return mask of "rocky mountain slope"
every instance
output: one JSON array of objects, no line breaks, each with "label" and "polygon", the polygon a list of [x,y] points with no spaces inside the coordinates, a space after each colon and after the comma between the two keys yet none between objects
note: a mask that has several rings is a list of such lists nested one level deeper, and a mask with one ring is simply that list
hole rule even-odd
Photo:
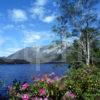
[{"label": "rocky mountain slope", "polygon": [[64,45],[61,49],[61,45],[56,45],[54,44],[52,45],[40,47],[27,47],[14,53],[15,54],[12,54],[5,58],[5,59],[9,60],[7,59],[14,60],[25,61],[31,63],[42,63],[57,62],[65,62],[65,60],[66,59],[62,58],[63,53],[66,51],[66,47]]}]

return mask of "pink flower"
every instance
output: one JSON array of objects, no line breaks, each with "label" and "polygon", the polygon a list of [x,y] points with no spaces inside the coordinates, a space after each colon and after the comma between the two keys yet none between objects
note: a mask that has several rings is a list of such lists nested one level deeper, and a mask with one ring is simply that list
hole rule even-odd
[{"label": "pink flower", "polygon": [[66,94],[66,96],[72,98],[72,99],[76,97],[76,95],[71,92],[68,91]]},{"label": "pink flower", "polygon": [[49,78],[45,81],[49,84],[51,84],[55,81]]},{"label": "pink flower", "polygon": [[44,100],[48,100],[48,98],[44,98]]},{"label": "pink flower", "polygon": [[46,95],[46,90],[43,88],[39,90],[40,97],[41,96]]},{"label": "pink flower", "polygon": [[43,98],[39,98],[39,100],[43,100]]},{"label": "pink flower", "polygon": [[9,91],[12,91],[13,87],[12,86],[8,86]]},{"label": "pink flower", "polygon": [[26,83],[22,85],[22,89],[26,89],[30,86],[28,85],[30,84]]},{"label": "pink flower", "polygon": [[59,77],[57,76],[53,78],[55,79],[53,80],[58,81],[59,79]]},{"label": "pink flower", "polygon": [[27,94],[25,94],[22,96],[22,100],[29,100],[29,95]]},{"label": "pink flower", "polygon": [[40,82],[44,82],[45,81],[42,77],[40,80]]}]

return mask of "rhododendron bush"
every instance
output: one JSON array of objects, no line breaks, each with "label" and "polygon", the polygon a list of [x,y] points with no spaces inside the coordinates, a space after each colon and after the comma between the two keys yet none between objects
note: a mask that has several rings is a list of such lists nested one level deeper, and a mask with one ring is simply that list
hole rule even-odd
[{"label": "rhododendron bush", "polygon": [[9,87],[9,90],[10,100],[59,100],[63,99],[64,95],[65,95],[73,99],[74,98],[76,97],[75,94],[70,91],[71,92],[64,90],[66,89],[60,89],[58,85],[56,84],[59,83],[60,78],[54,75],[55,74],[51,74],[49,75],[44,75],[43,77],[34,79],[33,83],[30,84],[26,83],[21,84],[20,82],[15,82],[14,81],[13,86]]}]

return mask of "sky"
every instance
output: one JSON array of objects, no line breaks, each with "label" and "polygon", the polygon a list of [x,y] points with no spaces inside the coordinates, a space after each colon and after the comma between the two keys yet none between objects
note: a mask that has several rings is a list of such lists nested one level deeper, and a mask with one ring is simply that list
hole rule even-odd
[{"label": "sky", "polygon": [[[51,42],[57,38],[55,34],[55,33],[52,32],[52,28],[55,23],[56,18],[58,11],[57,6],[54,1],[56,0],[0,0],[0,57],[5,56],[7,56],[23,48],[28,47],[41,46],[50,44]],[[100,19],[100,3],[97,7],[98,9],[98,13]]]},{"label": "sky", "polygon": [[40,45],[38,46],[47,45],[50,43],[55,39],[55,35],[52,31],[52,26],[54,25],[55,17],[56,19],[57,8],[56,4],[53,1],[55,0],[0,0],[0,57],[5,56],[7,56],[23,48],[33,46]]}]

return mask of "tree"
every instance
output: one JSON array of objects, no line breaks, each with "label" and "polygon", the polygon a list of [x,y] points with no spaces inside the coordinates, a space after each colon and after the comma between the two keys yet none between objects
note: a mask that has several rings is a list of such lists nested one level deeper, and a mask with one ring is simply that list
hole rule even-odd
[{"label": "tree", "polygon": [[[93,42],[99,39],[100,39],[100,31],[99,26],[100,28],[99,23],[100,19],[97,18],[96,8],[96,4],[100,1],[98,0],[57,0],[57,2],[59,6],[59,12],[60,16],[57,17],[58,24],[54,26],[54,31],[60,34],[61,38],[61,39],[66,37],[66,38],[71,37],[78,37],[77,43],[78,45],[78,50],[75,51],[79,53],[76,53],[77,55],[78,62],[83,62],[87,65],[90,65],[91,58],[92,54],[91,55],[93,48],[92,50],[92,46]],[[82,60],[84,59],[85,61]]]}]

